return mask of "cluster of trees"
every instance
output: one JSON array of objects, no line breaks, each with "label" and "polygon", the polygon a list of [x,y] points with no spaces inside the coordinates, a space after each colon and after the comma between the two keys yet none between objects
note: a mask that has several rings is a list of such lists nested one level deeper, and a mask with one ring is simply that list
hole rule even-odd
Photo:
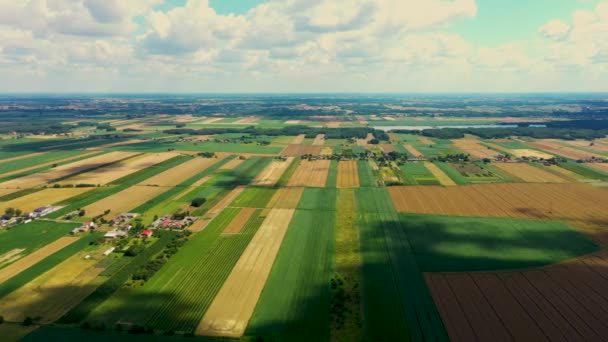
[{"label": "cluster of trees", "polygon": [[99,185],[92,184],[80,183],[75,185],[73,184],[64,184],[62,185],[58,183],[53,184],[53,188],[81,188],[96,187]]},{"label": "cluster of trees", "polygon": [[[177,253],[179,249],[187,242],[191,232],[185,231],[175,235],[162,251],[153,260],[149,260],[133,273],[132,278],[134,280],[148,281],[173,255]],[[161,234],[163,232],[157,232]]]},{"label": "cluster of trees", "polygon": [[[350,306],[353,301],[358,300],[358,298],[351,296],[346,290],[344,281],[338,277],[333,277],[330,281],[330,285],[332,293],[330,304],[330,318],[339,330],[344,327],[346,316],[350,314],[358,314],[355,312],[351,312]],[[352,288],[356,290],[358,287],[358,283],[355,283]],[[361,324],[360,320],[358,324]]]},{"label": "cluster of trees", "polygon": [[201,206],[207,201],[206,198],[202,197],[197,197],[191,201],[191,206],[197,208]]},{"label": "cluster of trees", "polygon": [[388,141],[389,137],[386,132],[368,127],[354,127],[332,128],[326,128],[310,127],[302,125],[295,125],[281,128],[258,128],[253,126],[242,128],[206,128],[197,130],[191,129],[173,129],[165,130],[164,133],[171,134],[211,135],[222,134],[237,133],[248,134],[252,136],[293,136],[301,134],[305,134],[307,138],[313,138],[320,134],[325,134],[326,139],[340,139],[357,138],[361,139],[366,138],[368,133],[372,133],[377,140]]}]

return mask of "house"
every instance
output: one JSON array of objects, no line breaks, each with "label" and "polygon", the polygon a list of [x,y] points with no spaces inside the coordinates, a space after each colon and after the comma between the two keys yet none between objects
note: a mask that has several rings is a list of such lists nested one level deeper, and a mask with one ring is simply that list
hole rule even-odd
[{"label": "house", "polygon": [[153,235],[153,231],[148,229],[147,229],[143,231],[142,231],[140,236],[143,238],[149,238]]},{"label": "house", "polygon": [[82,228],[85,230],[87,229],[90,230],[94,230],[98,228],[98,227],[94,222],[88,221],[89,222],[85,222],[82,224]]},{"label": "house", "polygon": [[108,239],[112,239],[125,237],[127,236],[127,232],[122,231],[118,230],[111,230],[104,235],[104,238]]},{"label": "house", "polygon": [[111,254],[115,249],[115,247],[111,247],[111,248],[107,250],[102,254],[105,256],[107,256]]},{"label": "house", "polygon": [[35,217],[41,217],[46,215],[52,212],[54,208],[52,206],[48,205],[43,207],[37,208],[32,212],[30,216]]}]

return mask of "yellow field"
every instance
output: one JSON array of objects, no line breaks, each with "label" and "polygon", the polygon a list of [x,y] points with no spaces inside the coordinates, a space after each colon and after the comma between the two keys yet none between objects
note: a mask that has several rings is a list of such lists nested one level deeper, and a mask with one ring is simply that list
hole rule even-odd
[{"label": "yellow field", "polygon": [[171,187],[179,184],[196,174],[201,172],[218,161],[220,159],[210,158],[193,158],[193,159],[154,176],[142,182],[141,185],[151,185],[163,187]]},{"label": "yellow field", "polygon": [[544,159],[549,159],[553,158],[553,156],[549,154],[534,150],[530,149],[514,149],[510,150],[511,154],[516,157],[534,157]]},{"label": "yellow field", "polygon": [[298,207],[299,202],[305,188],[281,188],[276,192],[267,205],[268,208],[289,209],[294,209]]},{"label": "yellow field", "polygon": [[337,188],[346,188],[359,187],[359,183],[358,168],[357,161],[339,161],[338,165]]},{"label": "yellow field", "polygon": [[36,322],[43,323],[51,323],[58,319],[93,291],[102,282],[103,278],[97,276],[102,272],[104,268],[96,268],[95,264],[99,261],[98,257],[83,259],[87,252],[81,252],[64,261],[58,265],[0,300],[0,310],[6,321],[17,322],[22,322],[27,316],[39,318]]},{"label": "yellow field", "polygon": [[47,171],[26,176],[0,183],[0,196],[18,191],[21,189],[25,189],[43,185],[54,180],[68,176],[82,171],[88,169],[102,166],[134,155],[137,153],[127,152],[113,152],[105,154],[56,167]]},{"label": "yellow field", "polygon": [[423,157],[423,154],[420,152],[415,148],[413,146],[408,144],[405,144],[403,145],[406,150],[415,157]]},{"label": "yellow field", "polygon": [[331,156],[333,153],[333,151],[331,147],[327,146],[323,146],[320,154],[323,156]]},{"label": "yellow field", "polygon": [[283,174],[295,159],[291,157],[286,160],[274,160],[263,170],[254,178],[251,184],[255,186],[268,186],[270,187],[275,186]]},{"label": "yellow field", "polygon": [[576,159],[582,159],[594,157],[598,157],[600,155],[577,149],[572,147],[562,146],[557,140],[549,139],[542,139],[537,141],[530,143],[529,144],[535,147],[556,155],[559,155],[567,158]]},{"label": "yellow field", "polygon": [[525,182],[538,183],[565,183],[569,181],[561,177],[556,175],[549,172],[533,166],[526,163],[494,163],[493,165],[497,168],[507,173],[516,178],[520,179]]},{"label": "yellow field", "polygon": [[20,209],[24,212],[30,212],[37,208],[39,208],[48,205],[56,204],[75,196],[94,189],[94,188],[49,188],[30,194],[5,202],[0,202],[0,210],[2,213],[8,208],[13,208]]},{"label": "yellow field", "polygon": [[429,138],[422,136],[417,136],[418,140],[422,143],[426,145],[431,145],[435,144],[435,142]]},{"label": "yellow field", "polygon": [[168,190],[164,187],[135,185],[110,196],[102,199],[90,205],[85,207],[87,217],[92,217],[103,214],[106,210],[110,210],[110,213],[104,217],[109,218],[114,217],[122,213],[127,212],[143,204]]},{"label": "yellow field", "polygon": [[77,241],[78,237],[63,237],[31,253],[17,261],[1,269],[0,270],[0,284],[27,269],[52,254]]},{"label": "yellow field", "polygon": [[164,152],[166,153],[144,154],[131,158],[121,162],[104,167],[69,178],[61,182],[63,184],[99,184],[104,185],[133,173],[139,171],[167,160],[179,155],[179,154],[171,152]]},{"label": "yellow field", "polygon": [[454,147],[470,155],[474,158],[493,158],[502,153],[500,153],[480,144],[478,140],[467,138],[462,139],[457,139],[453,140]]},{"label": "yellow field", "polygon": [[446,174],[437,166],[434,164],[430,162],[425,162],[424,164],[427,169],[431,172],[440,183],[441,185],[446,186],[456,186],[457,184]]},{"label": "yellow field", "polygon": [[324,187],[326,183],[331,161],[327,160],[314,160],[316,161],[301,160],[300,164],[290,179],[287,186],[294,187]]},{"label": "yellow field", "polygon": [[239,337],[243,335],[252,314],[266,282],[290,222],[295,212],[293,209],[272,209],[256,233],[236,264],[199,324],[195,332],[198,335]]},{"label": "yellow field", "polygon": [[245,161],[244,160],[239,158],[234,158],[221,166],[218,170],[231,170],[235,168]]}]

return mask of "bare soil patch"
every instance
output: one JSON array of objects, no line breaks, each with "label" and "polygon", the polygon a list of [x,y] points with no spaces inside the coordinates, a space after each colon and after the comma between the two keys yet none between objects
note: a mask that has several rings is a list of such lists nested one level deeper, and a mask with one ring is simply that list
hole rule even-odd
[{"label": "bare soil patch", "polygon": [[325,186],[330,166],[331,166],[331,161],[327,160],[316,160],[312,161],[306,160],[302,160],[300,164],[290,179],[287,186],[294,187],[323,187]]},{"label": "bare soil patch", "polygon": [[290,144],[279,154],[282,156],[289,157],[293,157],[307,155],[319,156],[321,153],[321,146],[305,145],[298,145]]}]

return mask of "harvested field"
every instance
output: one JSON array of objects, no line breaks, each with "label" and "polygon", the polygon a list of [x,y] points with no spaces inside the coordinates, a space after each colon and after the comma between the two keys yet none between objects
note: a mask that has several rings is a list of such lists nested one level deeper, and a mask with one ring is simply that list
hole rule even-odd
[{"label": "harvested field", "polygon": [[369,147],[369,146],[368,142],[376,137],[371,133],[368,133],[365,139],[356,139],[356,143],[357,145],[365,148]]},{"label": "harvested field", "polygon": [[608,173],[608,163],[588,163],[584,165],[586,165],[595,169]]},{"label": "harvested field", "polygon": [[391,144],[383,144],[380,146],[383,152],[386,153],[395,152],[395,146]]},{"label": "harvested field", "polygon": [[527,157],[531,158],[534,157],[542,159],[549,159],[553,158],[553,156],[549,154],[541,152],[536,150],[528,149],[512,149],[510,150],[509,150],[512,155],[516,157]]},{"label": "harvested field", "polygon": [[[575,183],[553,184],[484,184],[453,187],[414,186],[408,187],[389,187],[388,190],[397,210],[403,212],[463,216],[486,216],[541,219],[561,219],[572,223],[578,227],[589,224],[595,227],[602,222],[608,222],[608,212],[605,208],[605,203],[608,203],[608,191],[585,184]],[[596,239],[601,239],[606,233],[600,230],[588,232]]]},{"label": "harvested field", "polygon": [[556,140],[548,139],[544,139],[529,143],[531,145],[535,147],[553,154],[576,160],[580,159],[584,159],[594,157],[598,157],[599,155],[574,148],[560,145]]},{"label": "harvested field", "polygon": [[252,215],[258,210],[254,208],[243,208],[236,216],[226,227],[223,232],[223,234],[239,234]]},{"label": "harvested field", "polygon": [[423,154],[420,152],[415,148],[411,145],[409,144],[405,144],[403,145],[406,150],[415,157],[423,157]]},{"label": "harvested field", "polygon": [[443,186],[456,186],[457,184],[446,174],[436,165],[430,162],[425,162],[424,165]]},{"label": "harvested field", "polygon": [[235,121],[234,124],[247,124],[254,123],[259,120],[259,117],[254,117],[254,116],[252,117],[248,117]]},{"label": "harvested field", "polygon": [[491,272],[455,274],[426,274],[425,277],[452,341],[494,340],[501,336],[509,340],[534,341],[544,340],[559,341],[603,341],[608,333],[608,328],[604,321],[608,304],[608,298],[605,294],[608,287],[608,251],[603,251],[563,263],[531,270],[504,272]]},{"label": "harvested field", "polygon": [[128,188],[85,207],[86,213],[88,217],[92,217],[103,214],[106,210],[110,210],[109,214],[105,215],[105,218],[110,218],[131,210],[145,203],[166,191],[168,188],[156,186],[145,186],[137,185]]},{"label": "harvested field", "polygon": [[323,146],[325,143],[325,134],[318,134],[315,138],[312,144],[312,145],[317,146]]},{"label": "harvested field", "polygon": [[194,232],[199,231],[203,229],[218,215],[229,205],[245,190],[245,186],[238,186],[226,195],[210,209],[205,213],[204,217],[202,217],[193,225],[188,229]]},{"label": "harvested field", "polygon": [[195,332],[198,335],[239,337],[243,335],[248,323],[263,289],[290,222],[296,210],[290,209],[272,209],[239,259],[206,313]]},{"label": "harvested field", "polygon": [[98,154],[98,152],[91,152],[89,153],[81,154],[69,157],[48,162],[39,164],[32,166],[0,174],[1,178],[7,177],[18,174],[50,166],[54,164],[60,163],[64,163],[73,160],[86,157],[91,155]]},{"label": "harvested field", "polygon": [[94,157],[63,165],[44,172],[32,174],[27,176],[14,179],[1,183],[0,184],[0,188],[7,190],[13,190],[8,192],[2,190],[2,195],[18,191],[21,189],[36,187],[61,178],[90,169],[96,168],[134,155],[137,153],[125,152],[113,152]]},{"label": "harvested field", "polygon": [[577,140],[573,141],[567,141],[567,144],[571,145],[575,147],[581,147],[597,151],[601,153],[603,152],[605,154],[608,150],[608,144],[599,140],[593,141],[593,145],[592,146],[592,142],[584,140]]},{"label": "harvested field", "polygon": [[254,178],[251,184],[255,186],[275,186],[280,179],[283,174],[295,159],[291,157],[286,160],[275,160],[270,163],[267,167]]},{"label": "harvested field", "polygon": [[96,185],[100,184],[104,185],[138,171],[165,161],[179,155],[180,154],[168,152],[167,153],[147,154],[128,159],[124,161],[104,167],[69,178],[61,182],[63,184],[92,184]]},{"label": "harvested field", "polygon": [[418,140],[422,143],[426,145],[431,145],[435,144],[435,142],[429,138],[422,136],[417,136]]},{"label": "harvested field", "polygon": [[69,258],[60,264],[0,300],[0,309],[6,321],[21,322],[27,317],[37,317],[37,323],[51,323],[59,318],[93,291],[100,282],[98,276],[104,268],[96,268],[95,264],[99,261],[94,258],[84,259],[86,252],[82,252]]},{"label": "harvested field", "polygon": [[231,170],[237,167],[244,162],[244,159],[237,158],[233,158],[235,159],[231,160],[220,167],[218,170]]},{"label": "harvested field", "polygon": [[361,125],[365,125],[369,124],[369,121],[364,117],[360,115],[355,116]]},{"label": "harvested field", "polygon": [[319,156],[321,153],[321,146],[305,145],[299,145],[289,144],[280,154],[281,156],[288,157],[293,157],[305,155]]},{"label": "harvested field", "polygon": [[333,153],[333,149],[331,147],[327,146],[323,146],[321,150],[321,155],[324,156],[331,156]]},{"label": "harvested field", "polygon": [[267,206],[269,208],[289,209],[293,209],[297,208],[303,193],[304,188],[281,188],[276,192],[270,200]]},{"label": "harvested field", "polygon": [[306,135],[305,134],[301,134],[297,136],[296,136],[291,143],[291,144],[298,145],[303,143],[305,139]]},{"label": "harvested field", "polygon": [[359,187],[359,183],[358,166],[357,161],[341,161],[338,163],[338,167],[337,188],[348,188]]},{"label": "harvested field", "polygon": [[62,202],[65,200],[88,191],[90,191],[95,188],[47,188],[37,192],[16,198],[12,200],[4,202],[0,202],[0,210],[3,214],[7,208],[15,208],[20,209],[24,212],[30,212],[37,208]]},{"label": "harvested field", "polygon": [[314,160],[316,161],[301,160],[300,164],[288,182],[287,186],[294,187],[323,187],[325,186],[328,174],[331,164],[331,160]]},{"label": "harvested field", "polygon": [[462,139],[457,139],[453,140],[454,147],[470,155],[474,158],[493,158],[500,154],[500,153],[480,144],[478,140],[467,138]]},{"label": "harvested field", "polygon": [[208,124],[215,123],[219,121],[221,121],[225,118],[221,117],[223,118],[209,118],[201,122],[203,124]]},{"label": "harvested field", "polygon": [[37,250],[4,268],[0,269],[0,283],[2,283],[32,266],[50,255],[71,244],[79,239],[75,237],[63,237]]},{"label": "harvested field", "polygon": [[[24,252],[26,248],[15,248],[1,255],[0,256],[0,268],[17,260],[23,256],[22,252]],[[1,270],[0,273],[1,275]]]},{"label": "harvested field", "polygon": [[150,185],[162,187],[170,187],[178,185],[186,179],[204,170],[218,161],[220,159],[208,158],[193,158],[193,159],[161,173],[146,180],[139,185]]},{"label": "harvested field", "polygon": [[525,182],[538,183],[566,183],[568,180],[537,167],[535,167],[526,163],[494,163],[493,165],[497,168],[507,173],[512,176]]}]

